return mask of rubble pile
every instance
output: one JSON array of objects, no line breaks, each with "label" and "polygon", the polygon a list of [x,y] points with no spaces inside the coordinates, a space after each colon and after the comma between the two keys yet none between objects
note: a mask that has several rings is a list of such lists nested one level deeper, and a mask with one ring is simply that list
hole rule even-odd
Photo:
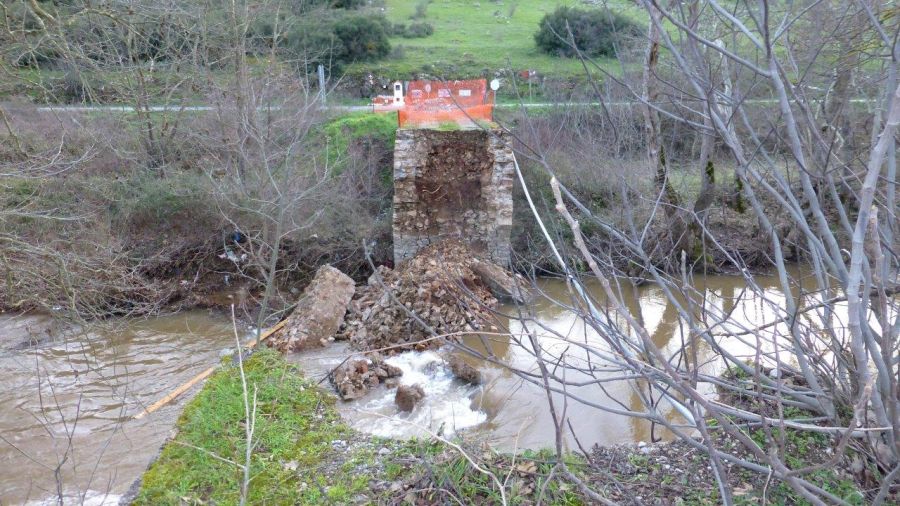
[{"label": "rubble pile", "polygon": [[[370,277],[368,284],[357,289],[356,297],[350,304],[344,327],[336,338],[349,339],[352,349],[363,351],[375,350],[391,355],[410,350],[420,351],[441,346],[443,341],[429,338],[433,335],[415,318],[420,320],[439,335],[490,328],[491,310],[499,304],[491,288],[518,285],[516,279],[502,268],[478,259],[470,249],[459,241],[449,240],[425,247],[395,270],[382,267]],[[509,279],[495,280],[485,279],[479,272]],[[512,298],[511,294],[498,292],[502,296]],[[492,267],[481,268],[484,264]]]},{"label": "rubble pile", "polygon": [[[396,387],[403,370],[386,362],[382,354],[389,356],[406,351],[420,351],[441,346],[456,333],[497,328],[492,325],[492,311],[501,299],[521,302],[527,299],[523,280],[495,264],[481,259],[465,244],[455,239],[426,246],[395,270],[380,266],[364,286],[356,287],[351,279],[331,266],[323,266],[305,291],[282,329],[270,338],[269,345],[286,353],[327,345],[333,339],[349,339],[351,348],[360,353],[349,358],[330,373],[330,379],[341,399],[352,400],[365,396],[371,389],[380,385]],[[476,385],[483,381],[479,371],[457,357],[451,357],[446,365],[459,380]],[[398,389],[396,401],[401,410],[410,411],[424,396],[424,390],[418,385]],[[432,333],[447,337],[435,340]]]}]

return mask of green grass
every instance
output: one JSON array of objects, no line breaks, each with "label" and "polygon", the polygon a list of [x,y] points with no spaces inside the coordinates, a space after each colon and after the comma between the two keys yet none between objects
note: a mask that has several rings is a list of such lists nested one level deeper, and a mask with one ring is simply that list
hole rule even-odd
[{"label": "green grass", "polygon": [[[274,351],[260,350],[244,364],[249,388],[257,390],[256,445],[253,452],[248,504],[301,504],[344,503],[367,489],[368,481],[355,475],[352,464],[330,469],[340,450],[334,450],[330,442],[350,436],[351,430],[342,423],[333,405],[334,399],[303,378],[299,372]],[[244,452],[244,410],[239,372],[236,367],[228,366],[212,376],[198,395],[188,405],[177,423],[178,435],[166,445],[158,459],[144,476],[142,486],[134,504],[233,504],[239,501],[242,472],[238,466],[218,458],[242,464]]]},{"label": "green grass", "polygon": [[[584,73],[580,62],[574,59],[560,58],[541,52],[536,46],[533,38],[542,17],[560,5],[578,5],[585,9],[586,5],[577,0],[561,0],[550,2],[542,0],[506,0],[502,2],[462,0],[434,0],[429,3],[425,19],[418,20],[432,24],[435,30],[432,36],[417,39],[391,38],[391,44],[402,56],[388,58],[381,62],[350,66],[349,72],[369,72],[401,78],[422,72],[448,78],[485,77],[504,70],[536,70],[545,75],[558,78],[579,77]],[[397,23],[409,23],[418,2],[409,0],[386,0],[385,14],[390,21]],[[624,0],[611,0],[608,5],[617,11],[642,20],[641,14],[631,3]]]},{"label": "green grass", "polygon": [[339,115],[324,125],[321,130],[326,146],[327,163],[331,166],[336,174],[340,173],[346,164],[347,154],[351,142],[362,139],[383,143],[386,149],[393,150],[397,126],[397,113],[372,113],[364,112]]}]

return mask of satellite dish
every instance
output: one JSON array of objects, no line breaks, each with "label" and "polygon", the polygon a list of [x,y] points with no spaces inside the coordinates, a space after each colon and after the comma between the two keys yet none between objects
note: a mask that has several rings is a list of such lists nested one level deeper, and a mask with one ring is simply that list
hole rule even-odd
[{"label": "satellite dish", "polygon": [[500,81],[498,79],[494,79],[490,82],[490,86],[491,90],[496,91],[499,89],[500,85]]}]

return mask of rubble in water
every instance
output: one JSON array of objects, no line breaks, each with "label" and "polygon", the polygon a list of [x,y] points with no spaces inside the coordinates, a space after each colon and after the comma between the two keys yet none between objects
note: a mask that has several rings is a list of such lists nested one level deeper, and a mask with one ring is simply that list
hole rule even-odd
[{"label": "rubble in water", "polygon": [[412,385],[402,385],[398,387],[395,396],[395,402],[400,411],[408,412],[412,411],[416,404],[425,397],[424,389],[418,384]]},{"label": "rubble in water", "polygon": [[284,330],[273,336],[269,341],[269,345],[283,352],[291,352],[325,345],[341,327],[346,311],[355,291],[355,285],[352,279],[337,269],[329,265],[325,265],[319,268],[312,282],[304,291],[295,308],[285,325]]},{"label": "rubble in water", "polygon": [[382,357],[376,353],[372,353],[365,356],[351,357],[332,371],[330,378],[339,396],[344,400],[353,400],[363,397],[370,389],[401,375],[402,371],[398,367],[385,363]]},{"label": "rubble in water", "polygon": [[469,364],[462,358],[456,355],[450,355],[447,359],[447,364],[454,376],[463,381],[472,385],[478,385],[482,383],[482,379],[481,372]]},{"label": "rubble in water", "polygon": [[[433,336],[416,318],[420,320],[438,335],[444,335],[491,328],[491,310],[497,307],[498,301],[490,287],[522,284],[502,268],[479,259],[470,249],[459,241],[449,240],[425,247],[414,257],[400,264],[395,271],[382,267],[370,278],[367,286],[360,287],[355,298],[350,304],[345,326],[338,335],[337,339],[349,339],[351,348],[361,351],[374,350],[391,355],[410,350],[420,351],[441,346],[444,342],[440,339],[429,339]],[[477,272],[492,272],[491,282]],[[483,265],[491,265],[489,269],[479,268]],[[496,277],[510,278],[498,281]]]}]

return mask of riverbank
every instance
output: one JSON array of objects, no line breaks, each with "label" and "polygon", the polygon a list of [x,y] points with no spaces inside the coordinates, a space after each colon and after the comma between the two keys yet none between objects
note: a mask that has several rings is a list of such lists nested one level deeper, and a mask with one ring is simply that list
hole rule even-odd
[{"label": "riverbank", "polygon": [[[26,106],[6,109],[16,137],[1,133],[0,161],[20,168],[0,186],[0,214],[8,240],[0,246],[4,283],[0,284],[0,309],[51,311],[58,307],[87,319],[158,314],[199,307],[228,307],[232,302],[249,314],[259,305],[275,240],[269,227],[280,206],[268,200],[274,191],[265,178],[246,180],[222,169],[219,161],[233,155],[218,137],[204,134],[223,127],[213,113],[163,114],[154,118],[154,129],[174,124],[185,134],[164,138],[162,164],[147,163],[145,140],[136,116],[84,112],[48,115]],[[547,176],[523,146],[541,148],[554,163],[557,177],[584,203],[586,212],[577,212],[589,249],[605,261],[604,269],[642,281],[648,264],[680,273],[679,246],[687,249],[689,266],[705,272],[732,272],[739,269],[768,270],[771,245],[754,214],[735,205],[733,170],[723,161],[712,169],[719,186],[705,219],[707,231],[718,243],[683,245],[672,236],[669,208],[658,209],[651,168],[635,151],[615,158],[604,151],[602,122],[599,113],[560,108],[536,114],[505,110],[503,121],[515,136],[523,176],[544,222],[554,235],[567,238],[571,233],[555,211]],[[372,273],[362,244],[368,244],[375,265],[392,265],[393,148],[396,125],[395,115],[340,114],[313,119],[303,148],[323,155],[309,170],[316,174],[305,181],[289,180],[303,197],[290,203],[291,221],[302,228],[277,240],[277,280],[269,307],[277,312],[288,307],[319,266],[330,263],[360,282]],[[515,184],[512,235],[513,269],[526,274],[553,275],[560,269],[531,211],[520,185]],[[702,185],[690,152],[668,154],[673,186],[687,208],[696,199]],[[803,261],[802,244],[796,243],[794,227],[782,215],[772,220],[788,261]],[[650,257],[642,259],[611,230],[629,230],[633,226],[647,231],[635,237]],[[45,153],[51,166],[23,167],[23,153]],[[574,268],[585,268],[579,256],[563,251]],[[55,156],[59,138],[65,138],[64,150]],[[585,145],[584,134],[598,137]],[[780,205],[762,199],[767,208]]]},{"label": "riverbank", "polygon": [[[277,352],[265,349],[253,353],[244,366],[250,398],[256,397],[255,428],[252,446],[248,503],[333,504],[441,504],[451,502],[475,504],[594,504],[599,496],[621,504],[684,504],[713,505],[722,502],[708,460],[701,450],[684,442],[648,444],[643,443],[586,449],[587,453],[566,451],[561,462],[554,451],[529,449],[514,453],[498,452],[464,433],[451,441],[443,438],[401,441],[367,436],[346,426],[335,408],[336,398],[309,380]],[[246,452],[244,401],[239,367],[229,363],[212,377],[185,409],[177,423],[177,432],[132,491],[133,504],[229,504],[239,502]],[[791,469],[821,465],[809,480],[851,504],[863,504],[865,498],[848,472],[841,471],[844,457],[835,457],[831,437],[786,429],[785,436]],[[764,499],[773,504],[806,504],[787,487],[776,480],[765,482],[765,476],[729,465],[731,493],[739,504],[757,504]],[[764,446],[767,435],[760,429],[749,433]],[[718,443],[729,446],[728,437],[721,436]]]}]

